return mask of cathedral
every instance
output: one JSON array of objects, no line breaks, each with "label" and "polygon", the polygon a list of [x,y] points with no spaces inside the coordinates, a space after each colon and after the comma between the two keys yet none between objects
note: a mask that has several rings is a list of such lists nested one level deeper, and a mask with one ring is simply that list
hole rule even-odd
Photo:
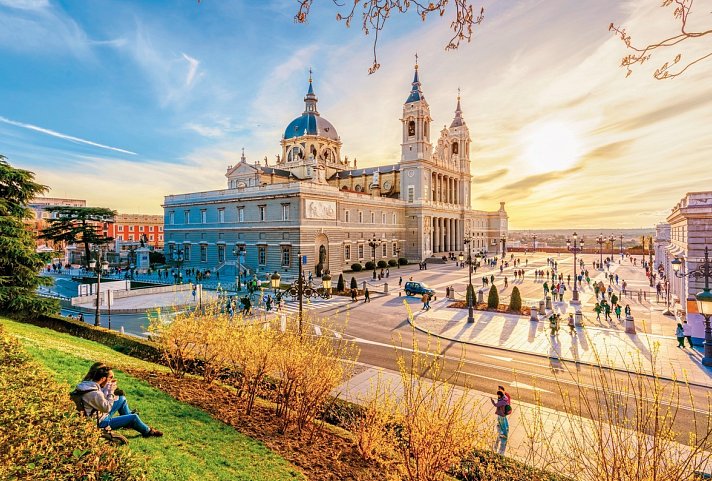
[{"label": "cathedral", "polygon": [[248,162],[243,151],[240,162],[227,168],[227,189],[166,196],[163,206],[165,217],[165,241],[167,258],[187,267],[223,272],[226,276],[239,271],[244,275],[265,274],[277,271],[288,276],[296,274],[298,259],[302,259],[305,271],[320,275],[328,270],[332,275],[348,270],[356,263],[404,258],[411,262],[422,262],[429,258],[468,251],[465,240],[470,240],[472,251],[499,254],[505,248],[508,218],[502,201],[499,210],[490,212],[471,209],[471,137],[461,109],[459,95],[450,127],[444,126],[435,145],[431,140],[431,117],[416,65],[412,84],[402,108],[401,158],[398,163],[362,168],[342,155],[342,141],[335,127],[318,111],[318,101],[310,74],[303,113],[288,124],[281,139],[281,153],[272,166],[265,157],[263,162]]}]

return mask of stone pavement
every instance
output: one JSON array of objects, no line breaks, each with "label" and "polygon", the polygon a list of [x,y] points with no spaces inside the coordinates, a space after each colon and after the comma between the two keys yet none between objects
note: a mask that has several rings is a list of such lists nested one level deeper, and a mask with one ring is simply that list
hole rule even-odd
[{"label": "stone pavement", "polygon": [[[117,313],[142,312],[147,310],[161,307],[164,308],[194,306],[198,304],[200,300],[198,298],[194,299],[190,290],[185,291],[169,292],[136,296],[124,298],[116,298],[112,304],[112,312]],[[87,303],[74,305],[74,307],[84,310],[93,310],[95,307],[95,299],[91,298]],[[217,298],[217,293],[210,291],[202,291],[202,302],[208,302]],[[106,306],[102,304],[102,312],[105,311]]]},{"label": "stone pavement", "polygon": [[[504,445],[496,443],[497,438],[495,408],[490,404],[489,398],[496,398],[496,385],[493,385],[493,393],[485,393],[478,391],[457,389],[457,395],[467,395],[477,415],[481,416],[485,423],[491,422],[491,430],[485,441],[493,450],[535,466],[545,467],[551,471],[571,473],[571,462],[576,455],[570,441],[575,438],[581,439],[581,433],[596,433],[597,426],[590,419],[528,403],[517,401],[517,387],[507,389],[512,398],[513,413],[508,417],[510,427],[508,439]],[[345,382],[333,392],[341,398],[362,405],[379,382],[395,395],[397,400],[402,397],[403,387],[400,373],[385,369],[362,365],[364,368],[356,370],[357,374]],[[623,438],[630,439],[632,443],[640,442],[649,443],[650,439],[642,434],[637,434],[619,427]],[[689,448],[681,444],[671,443],[665,447],[673,452],[672,456],[685,457],[690,453]],[[703,453],[699,456],[697,470],[708,472],[711,468],[707,455]],[[572,437],[572,432],[578,435]]]}]

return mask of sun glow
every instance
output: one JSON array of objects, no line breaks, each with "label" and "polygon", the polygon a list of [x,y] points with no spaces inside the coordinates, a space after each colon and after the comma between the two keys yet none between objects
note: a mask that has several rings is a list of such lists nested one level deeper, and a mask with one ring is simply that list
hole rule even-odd
[{"label": "sun glow", "polygon": [[530,125],[522,131],[521,140],[522,153],[521,155],[522,167],[533,173],[538,173],[565,170],[575,165],[581,155],[582,149],[581,142],[574,126],[560,121],[547,121]]}]

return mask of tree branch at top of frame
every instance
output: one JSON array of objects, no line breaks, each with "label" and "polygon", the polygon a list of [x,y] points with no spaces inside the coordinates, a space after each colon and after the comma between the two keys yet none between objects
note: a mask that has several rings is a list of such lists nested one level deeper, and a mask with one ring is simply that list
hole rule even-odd
[{"label": "tree branch at top of frame", "polygon": [[712,45],[707,53],[695,56],[690,60],[683,58],[683,54],[679,50],[691,40],[712,34],[712,29],[692,31],[688,28],[694,0],[663,0],[660,6],[664,8],[673,7],[673,17],[678,24],[679,32],[666,38],[661,39],[642,46],[635,45],[630,34],[621,26],[616,26],[613,22],[609,26],[609,31],[613,32],[625,44],[626,48],[632,52],[622,58],[620,66],[626,68],[626,77],[631,75],[635,66],[640,65],[650,60],[657,50],[678,50],[673,58],[665,62],[653,72],[653,77],[659,80],[671,79],[681,75],[694,65],[712,56]]}]

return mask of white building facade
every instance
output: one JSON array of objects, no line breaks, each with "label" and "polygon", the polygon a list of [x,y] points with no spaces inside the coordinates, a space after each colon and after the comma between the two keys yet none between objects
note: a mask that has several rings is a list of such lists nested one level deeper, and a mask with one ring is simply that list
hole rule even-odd
[{"label": "white building facade", "polygon": [[281,141],[282,151],[274,165],[247,162],[244,151],[240,163],[227,168],[227,189],[166,196],[164,201],[165,251],[168,259],[179,260],[183,266],[220,271],[228,266],[241,265],[244,273],[297,272],[297,253],[306,256],[305,271],[320,275],[327,270],[333,274],[351,269],[351,264],[405,258],[412,262],[466,250],[465,239],[472,238],[472,252],[500,253],[506,241],[508,218],[502,201],[498,211],[487,212],[471,209],[471,138],[461,110],[459,96],[452,124],[441,130],[437,142],[432,142],[430,109],[423,93],[416,64],[415,76],[401,115],[402,133],[400,162],[361,169],[341,153],[342,142],[334,126],[319,114],[317,100],[310,77],[303,113],[288,124]]}]

